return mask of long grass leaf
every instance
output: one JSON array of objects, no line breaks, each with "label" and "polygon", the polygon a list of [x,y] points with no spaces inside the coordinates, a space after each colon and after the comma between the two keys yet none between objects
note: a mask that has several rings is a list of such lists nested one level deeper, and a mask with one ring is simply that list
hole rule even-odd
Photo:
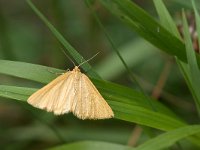
[{"label": "long grass leaf", "polygon": [[[159,112],[152,112],[150,107],[145,100],[145,96],[140,93],[135,91],[132,89],[108,82],[100,80],[93,79],[94,83],[101,93],[105,98],[116,110],[116,117],[123,120],[140,123],[141,124],[151,124],[150,126],[164,130],[168,130],[179,126],[184,123],[177,118],[171,111],[158,102],[154,101],[153,102],[158,111]],[[33,69],[28,70],[29,74],[25,73],[24,69],[29,68],[35,68],[33,64],[24,63],[20,62],[14,62],[5,60],[1,60],[0,67],[2,64],[5,68],[14,67],[11,69],[4,69],[2,73],[0,68],[0,74],[1,73],[7,74],[18,77],[20,75],[16,74],[15,69],[22,73],[24,72],[24,74],[20,74],[21,78],[27,79],[35,81],[40,81],[43,83],[45,82],[36,74],[40,72],[41,74],[47,72],[47,67],[35,65],[37,68],[37,70]],[[25,102],[30,94],[31,89],[25,88],[21,88],[21,90],[18,86],[16,90],[15,87],[4,86],[0,87],[1,92],[1,96],[15,99],[24,100]],[[52,80],[53,76],[47,76],[45,80],[47,83]],[[155,116],[156,121],[152,119],[152,116]],[[140,120],[142,116],[144,119]],[[171,120],[165,119],[163,118],[168,118]],[[157,123],[158,120],[161,123]],[[52,72],[54,70],[51,68]],[[31,90],[34,92],[34,89]],[[26,66],[26,68],[23,67]]]},{"label": "long grass leaf", "polygon": [[199,92],[200,84],[200,70],[199,70],[194,49],[193,50],[193,45],[191,39],[189,31],[189,28],[187,22],[186,17],[183,11],[183,26],[184,36],[186,48],[188,62],[190,74],[193,87],[194,90],[196,94],[195,101],[198,112],[200,115],[200,90]]},{"label": "long grass leaf", "polygon": [[[179,38],[181,38],[179,33],[178,32],[177,28],[173,20],[165,6],[162,0],[154,0],[154,3],[156,7],[156,9],[159,15],[161,22],[166,29]],[[192,77],[190,73],[190,71],[187,64],[181,61],[180,59],[176,58],[176,61],[183,75],[190,90],[196,102],[197,100],[198,102],[198,92],[199,91],[195,90],[194,83],[192,81]],[[186,44],[188,44],[187,42],[186,40]],[[195,58],[195,53],[194,56]]]},{"label": "long grass leaf", "polygon": [[[31,64],[29,63],[25,63],[21,62],[4,60],[0,60],[0,73],[12,76],[39,82],[44,83],[48,83],[52,80],[57,77],[56,73],[58,72],[59,73],[64,71],[58,69],[46,67],[44,66]],[[102,94],[106,95],[110,98],[108,99],[112,99],[117,102],[119,98],[121,102],[131,104],[140,105],[144,107],[149,109],[151,108],[147,102],[146,103],[145,97],[142,93],[138,92],[135,90],[128,88],[124,86],[101,80],[93,79],[92,77],[92,80]],[[154,101],[153,103],[160,113],[160,111],[169,115],[173,115],[174,116],[175,115],[165,107],[158,102]]]},{"label": "long grass leaf", "polygon": [[[177,56],[178,58],[184,62],[187,62],[185,47],[182,41],[173,34],[168,31],[162,26],[152,17],[142,9],[132,2],[133,1],[126,0],[120,1],[122,0],[99,0],[107,9],[115,15],[123,22],[129,26],[144,38],[151,43],[160,49],[173,56]],[[200,64],[200,57],[198,54],[197,56],[198,64]]]},{"label": "long grass leaf", "polygon": [[200,49],[200,16],[198,12],[196,7],[197,7],[195,4],[194,0],[192,0],[192,3],[195,14],[196,27],[197,31],[198,45],[199,47],[198,48]]},{"label": "long grass leaf", "polygon": [[198,125],[190,125],[192,126],[188,126],[176,129],[162,134],[156,137],[151,139],[135,148],[133,148],[126,146],[118,144],[111,143],[98,141],[84,141],[67,144],[51,148],[48,150],[66,150],[64,149],[77,150],[79,149],[84,150],[108,150],[106,149],[113,150],[159,150],[173,146],[174,143],[182,139],[192,135],[200,132],[200,126]]},{"label": "long grass leaf", "polygon": [[156,137],[152,139],[137,147],[135,150],[159,150],[170,147],[171,146],[181,139],[200,132],[200,125],[190,125],[192,126],[188,126],[180,128],[167,132]]},{"label": "long grass leaf", "polygon": [[[133,122],[151,127],[162,130],[166,130],[166,131],[174,129],[183,126],[187,125],[178,119],[171,116],[167,116],[166,114],[159,112],[155,112],[139,104],[134,105],[130,103],[125,103],[123,99],[123,97],[117,99],[117,101],[116,102],[115,98],[111,98],[110,95],[104,94],[103,95],[104,97],[112,108],[115,114],[115,118],[118,119]],[[23,87],[18,87],[14,86],[0,85],[0,96],[3,97],[9,98],[26,102],[27,98],[34,92],[38,89]]]},{"label": "long grass leaf", "polygon": [[156,111],[156,109],[146,93],[145,92],[143,88],[142,88],[140,84],[137,80],[130,68],[128,66],[124,59],[115,45],[108,33],[99,19],[96,13],[92,11],[91,5],[89,0],[86,0],[86,3],[92,12],[94,17],[102,30],[103,30],[104,33],[110,43],[112,47],[112,48],[117,55],[118,57],[121,61],[128,74],[130,78],[133,83],[137,83],[136,84],[139,89],[146,97],[146,99],[145,99],[149,104],[152,108],[152,110]]},{"label": "long grass leaf", "polygon": [[[156,107],[158,111],[154,113],[149,107],[145,100],[145,96],[140,93],[135,91],[132,89],[108,82],[100,80],[93,79],[94,83],[110,105],[113,109],[115,113],[115,117],[118,119],[136,123],[147,126],[167,131],[187,125],[182,121],[174,114],[168,109],[157,101],[152,101]],[[1,85],[0,88],[0,96],[23,101],[26,101],[31,94],[38,89],[34,89],[26,87],[20,87]],[[27,68],[34,68],[34,64],[31,64],[19,62],[15,62],[4,60],[0,60],[4,63],[4,67],[7,67],[5,62],[9,62],[8,64],[13,66],[15,68],[9,69],[4,69],[3,73],[8,74],[13,76],[17,76],[13,70],[18,70],[20,73],[24,68],[24,64]],[[37,74],[37,71],[41,73],[46,72],[48,67],[36,65],[37,69],[30,69],[28,75],[25,73],[19,76],[22,78],[37,81],[39,81]],[[54,77],[50,76],[46,81],[48,82]],[[12,65],[12,63],[15,64],[16,65]],[[54,71],[52,67],[52,71]]]},{"label": "long grass leaf", "polygon": [[112,150],[132,150],[134,149],[127,146],[125,146],[118,144],[111,143],[107,142],[95,141],[82,141],[80,142],[76,142],[72,143],[59,146],[48,149],[51,150],[67,150],[65,149],[74,150],[109,150],[107,149]]},{"label": "long grass leaf", "polygon": [[153,1],[160,19],[161,23],[167,30],[173,34],[178,38],[181,39],[181,38],[175,23],[174,22],[171,16],[165,6],[162,0],[155,0]]},{"label": "long grass leaf", "polygon": [[[53,79],[57,76],[56,73],[63,73],[64,71],[64,70],[52,68],[53,67],[48,67],[40,65],[38,65],[22,62],[13,61],[5,60],[0,60],[0,73],[17,77],[22,78],[28,79],[34,81],[40,82],[43,83],[47,83],[51,80]],[[38,71],[40,70],[44,70],[42,72]]]},{"label": "long grass leaf", "polygon": [[[27,2],[29,5],[38,16],[50,30],[52,33],[65,48],[78,64],[81,64],[83,61],[86,61],[75,49],[59,32],[58,31],[46,18],[35,6],[31,1],[32,0],[27,0]],[[92,70],[92,68],[89,64],[88,62],[85,62],[84,65],[80,66],[84,69],[84,71],[88,72],[89,75],[95,78],[100,79],[100,77],[96,72]]]},{"label": "long grass leaf", "polygon": [[[124,59],[126,60],[127,64],[130,68],[135,68],[133,67],[148,59],[151,57],[156,57],[157,51],[155,51],[155,47],[150,44],[142,39],[137,39],[127,43],[120,47],[119,46],[119,51]],[[114,79],[118,76],[126,72],[125,68],[124,67],[116,54],[114,52],[109,55],[108,55],[100,62],[94,67],[95,71],[104,79],[109,80]],[[135,50],[133,55],[133,49]],[[112,71],[112,75],[111,73]]]}]

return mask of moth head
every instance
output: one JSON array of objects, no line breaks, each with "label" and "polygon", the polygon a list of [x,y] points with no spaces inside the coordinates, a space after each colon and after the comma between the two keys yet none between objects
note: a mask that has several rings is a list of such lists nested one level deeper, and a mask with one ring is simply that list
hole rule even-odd
[{"label": "moth head", "polygon": [[75,66],[73,70],[74,71],[76,72],[80,72],[79,66]]}]

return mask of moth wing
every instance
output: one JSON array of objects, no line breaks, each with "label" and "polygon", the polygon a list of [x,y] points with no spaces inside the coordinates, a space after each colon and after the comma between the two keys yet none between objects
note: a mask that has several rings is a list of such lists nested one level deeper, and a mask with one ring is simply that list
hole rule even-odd
[{"label": "moth wing", "polygon": [[66,113],[70,111],[72,101],[73,101],[75,95],[74,90],[74,83],[73,85],[74,80],[73,75],[71,71],[59,76],[51,82],[39,90],[37,91],[28,98],[28,103],[34,106],[35,107],[42,109],[45,109],[50,112],[54,112],[54,114],[58,115]]},{"label": "moth wing", "polygon": [[75,81],[78,86],[77,87],[76,96],[73,102],[71,110],[78,118],[83,119],[103,119],[110,118],[114,117],[114,114],[112,110],[96,88],[90,80],[85,74],[81,73],[80,72],[80,77],[79,79]]}]

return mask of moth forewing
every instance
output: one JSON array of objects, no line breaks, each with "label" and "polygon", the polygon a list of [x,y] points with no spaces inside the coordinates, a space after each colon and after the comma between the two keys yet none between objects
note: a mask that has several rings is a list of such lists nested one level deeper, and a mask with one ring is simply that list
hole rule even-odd
[{"label": "moth forewing", "polygon": [[68,101],[63,100],[68,96],[71,91],[68,91],[67,88],[70,82],[71,77],[70,76],[70,72],[68,72],[64,74],[59,76],[48,84],[39,90],[37,91],[28,98],[28,103],[38,108],[48,110],[46,111],[53,112],[57,115],[65,113],[70,111],[70,109],[66,107],[70,105],[64,104],[71,101],[70,100],[69,98]]},{"label": "moth forewing", "polygon": [[84,74],[80,72],[79,68],[76,65],[75,68],[71,71],[59,76],[41,89],[37,91],[28,98],[28,103],[38,108],[48,110],[46,111],[52,112],[57,115],[58,115],[66,113],[71,112],[79,118],[82,119],[103,119],[110,118],[114,117],[114,114],[112,110],[93,84],[88,77]]},{"label": "moth forewing", "polygon": [[85,74],[81,73],[78,82],[79,82],[78,85],[79,85],[77,89],[76,100],[74,101],[77,101],[76,106],[77,107],[72,107],[72,111],[78,118],[83,119],[103,119],[110,118],[114,117],[114,114],[111,108],[110,107],[98,91],[94,85],[90,80]]}]

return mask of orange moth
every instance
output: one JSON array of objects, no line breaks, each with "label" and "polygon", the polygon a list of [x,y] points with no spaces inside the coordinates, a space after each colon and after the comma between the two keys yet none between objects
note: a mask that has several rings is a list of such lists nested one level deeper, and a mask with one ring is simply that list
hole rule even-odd
[{"label": "orange moth", "polygon": [[38,108],[47,110],[48,112],[52,112],[56,115],[59,115],[71,112],[76,116],[81,119],[103,119],[110,118],[114,117],[114,113],[110,107],[101,95],[94,85],[86,75],[80,72],[80,70],[78,66],[74,66],[76,67],[71,71],[69,71],[59,76],[48,84],[42,88],[31,95],[28,99],[28,103]]}]

